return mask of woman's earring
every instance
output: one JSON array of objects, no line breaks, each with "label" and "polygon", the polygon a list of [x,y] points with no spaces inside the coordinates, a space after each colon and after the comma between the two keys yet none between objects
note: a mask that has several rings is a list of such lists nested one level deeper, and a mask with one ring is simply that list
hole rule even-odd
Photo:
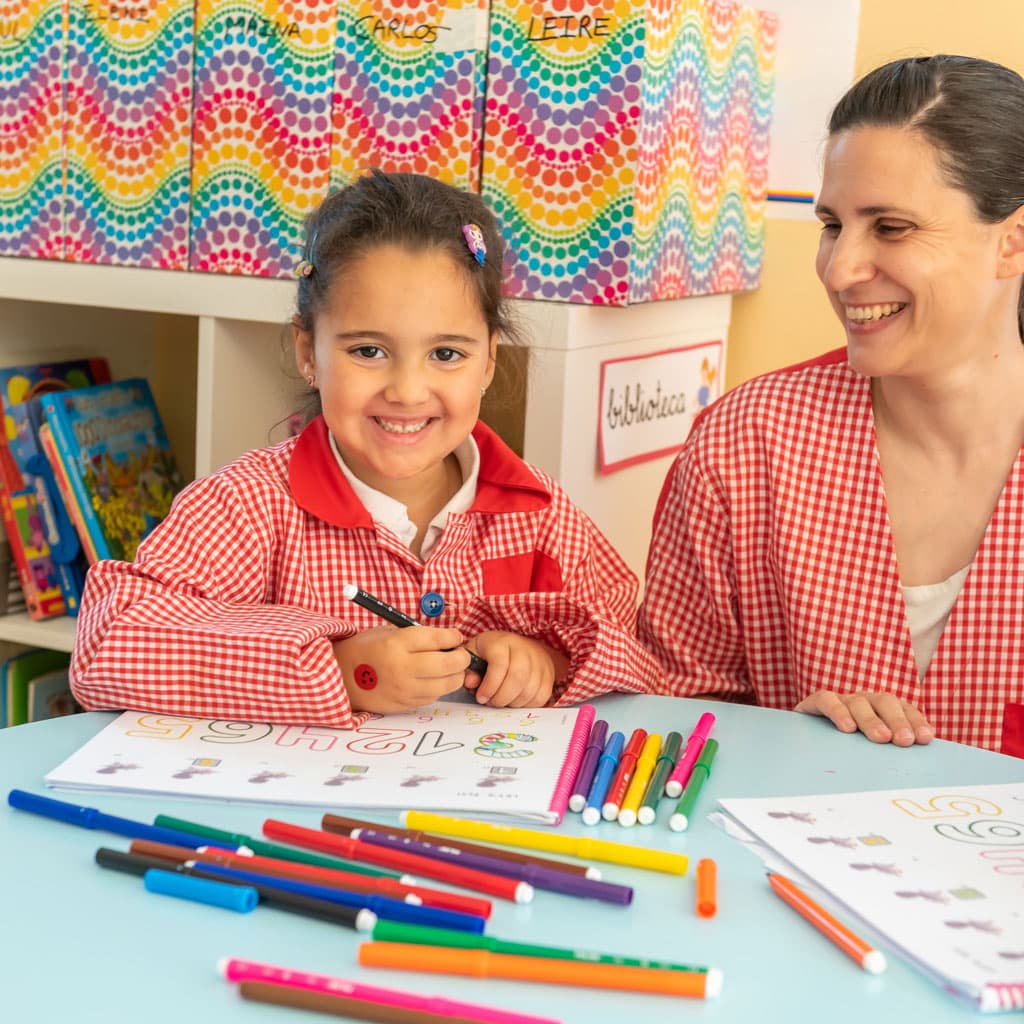
[{"label": "woman's earring", "polygon": [[486,387],[482,387],[480,392],[481,396],[482,397],[486,395],[487,389]]},{"label": "woman's earring", "polygon": [[315,388],[316,384],[316,379],[315,375],[311,374],[307,376],[306,381],[308,385],[311,389]]}]

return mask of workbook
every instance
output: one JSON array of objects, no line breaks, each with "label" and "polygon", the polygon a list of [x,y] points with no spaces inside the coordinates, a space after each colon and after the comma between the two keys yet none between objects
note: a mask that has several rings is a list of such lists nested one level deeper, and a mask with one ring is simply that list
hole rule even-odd
[{"label": "workbook", "polygon": [[952,786],[818,796],[720,800],[721,807],[755,842],[774,869],[811,882],[841,905],[840,914],[855,931],[862,923],[886,944],[952,992],[967,999],[980,1011],[1024,1009],[1024,781],[1016,783]]},{"label": "workbook", "polygon": [[354,730],[182,717],[127,711],[116,719],[45,777],[46,784],[57,788],[304,805],[337,809],[421,809],[486,816],[511,816],[557,825],[563,818],[595,711],[589,704],[573,708],[497,709],[471,704],[439,702],[408,713],[377,716]]}]

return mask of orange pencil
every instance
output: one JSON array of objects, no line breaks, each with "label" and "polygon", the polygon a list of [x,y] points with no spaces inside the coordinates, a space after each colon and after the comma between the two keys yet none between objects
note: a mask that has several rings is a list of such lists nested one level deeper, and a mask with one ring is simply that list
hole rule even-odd
[{"label": "orange pencil", "polygon": [[709,918],[715,916],[717,909],[717,866],[715,860],[708,858],[702,858],[698,863],[696,869],[696,913],[703,918]]},{"label": "orange pencil", "polygon": [[358,960],[360,965],[485,978],[490,977],[618,990],[637,991],[697,998],[713,998],[721,992],[722,971],[711,967],[704,973],[592,963],[577,961],[494,953],[485,950],[444,947],[386,942],[370,942],[359,945]]},{"label": "orange pencil", "polygon": [[886,970],[886,959],[882,952],[875,949],[849,929],[813,900],[790,880],[778,874],[769,872],[767,876],[770,884],[778,895],[863,968],[870,973],[877,974]]}]

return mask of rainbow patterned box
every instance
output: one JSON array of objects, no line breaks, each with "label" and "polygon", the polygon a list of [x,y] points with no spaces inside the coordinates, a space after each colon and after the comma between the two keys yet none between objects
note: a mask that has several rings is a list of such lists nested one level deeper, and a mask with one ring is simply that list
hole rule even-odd
[{"label": "rainbow patterned box", "polygon": [[303,219],[329,190],[331,101],[337,16],[333,2],[297,0],[197,0],[193,129],[193,155],[190,269],[276,277],[291,276],[301,258]]},{"label": "rainbow patterned box", "polygon": [[194,14],[192,0],[69,0],[66,64],[64,258],[72,261],[187,270],[190,160],[192,64]]},{"label": "rainbow patterned box", "polygon": [[509,294],[521,298],[615,305],[755,288],[761,266],[776,17],[729,0],[544,0],[491,0],[491,11],[482,193],[501,219],[509,245]]},{"label": "rainbow patterned box", "polygon": [[64,45],[63,0],[0,0],[0,256],[62,258],[62,135],[63,103],[61,76]]},{"label": "rainbow patterned box", "polygon": [[339,0],[333,112],[331,187],[341,187],[374,165],[387,170],[428,174],[462,188],[479,190],[482,149],[483,102],[488,4],[486,0]]}]

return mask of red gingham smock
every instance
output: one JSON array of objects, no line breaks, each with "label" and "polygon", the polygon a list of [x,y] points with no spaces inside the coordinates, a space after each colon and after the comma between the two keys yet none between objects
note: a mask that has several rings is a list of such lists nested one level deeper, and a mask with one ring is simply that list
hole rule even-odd
[{"label": "red gingham smock", "polygon": [[[549,477],[518,458],[482,423],[473,432],[481,456],[476,501],[467,512],[452,516],[424,564],[389,530],[373,522],[338,467],[321,417],[295,438],[248,454],[182,491],[168,516],[139,547],[134,562],[100,561],[89,570],[70,671],[74,696],[87,709],[128,708],[178,715],[352,727],[367,717],[352,711],[330,641],[382,624],[381,619],[342,596],[346,582],[362,587],[423,623],[458,628],[468,639],[485,630],[507,630],[537,639],[570,656],[569,686],[555,686],[558,705],[572,704],[612,689],[645,692],[662,686],[662,669],[634,637],[638,581],[610,544]],[[444,613],[432,620],[420,614],[420,598],[433,590],[445,599]]]},{"label": "red gingham smock", "polygon": [[856,374],[841,351],[759,377],[729,392],[701,416],[669,472],[656,509],[638,634],[666,668],[669,690],[682,697],[706,693],[787,710],[823,687],[841,692],[889,691],[921,708],[941,738],[1024,755],[1024,732],[1017,717],[1024,695],[1024,464],[1018,455],[923,681],[918,677],[888,518],[874,431],[869,378]]}]

